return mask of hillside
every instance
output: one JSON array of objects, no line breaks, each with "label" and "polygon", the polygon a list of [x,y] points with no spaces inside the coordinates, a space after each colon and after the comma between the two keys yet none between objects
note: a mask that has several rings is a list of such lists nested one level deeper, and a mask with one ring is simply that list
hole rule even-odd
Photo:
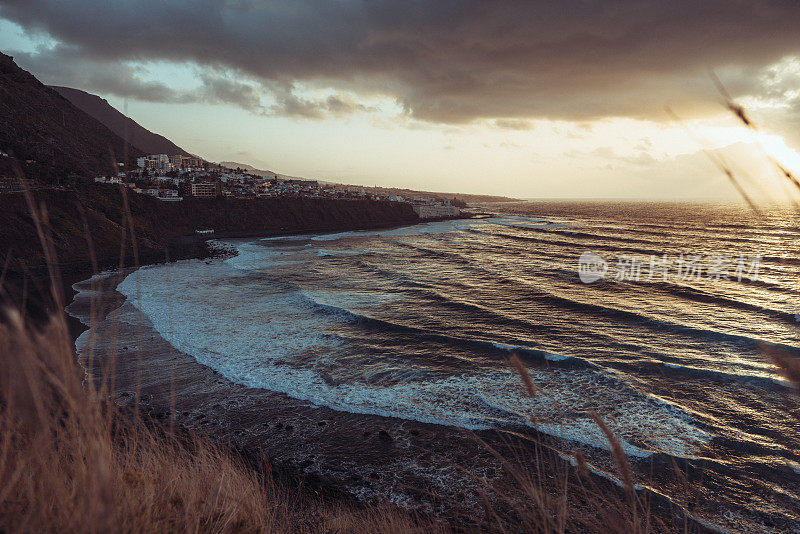
[{"label": "hillside", "polygon": [[21,163],[24,174],[48,183],[55,183],[74,173],[88,177],[116,172],[116,163],[142,155],[138,149],[129,146],[118,136],[97,120],[76,107],[54,90],[44,85],[28,72],[18,67],[11,56],[0,53],[0,150],[9,153],[13,158],[0,158],[0,174],[12,174],[13,159]]},{"label": "hillside", "polygon": [[180,154],[189,155],[189,152],[175,145],[172,141],[141,126],[131,118],[127,117],[109,104],[107,100],[95,95],[78,89],[56,86],[49,86],[77,107],[103,124],[120,137],[126,140],[132,145],[146,154],[166,154],[171,155]]},{"label": "hillside", "polygon": [[451,199],[456,198],[471,205],[480,204],[490,202],[499,202],[520,201],[520,199],[495,195],[477,194],[446,192],[424,191],[415,190],[404,188],[379,187],[377,188],[366,188],[367,191],[374,191],[380,194],[398,195],[407,198],[411,198],[419,196],[440,199]]},{"label": "hillside", "polygon": [[[141,264],[174,259],[202,257],[208,253],[206,246],[194,233],[195,229],[214,228],[217,237],[239,237],[366,229],[416,224],[420,221],[409,204],[358,200],[291,197],[251,199],[199,199],[190,197],[181,202],[166,203],[149,196],[128,192],[132,225],[135,230],[138,257]],[[63,278],[62,294],[68,298],[71,284],[90,277],[93,272],[93,259],[101,270],[119,266],[121,249],[125,251],[124,266],[135,264],[128,220],[124,209],[121,189],[110,185],[88,184],[76,190],[43,189],[34,192],[36,205],[46,205],[51,236],[59,271]],[[8,304],[25,308],[34,320],[43,320],[56,309],[49,291],[49,279],[42,247],[22,193],[0,195],[0,257],[5,264],[0,275],[0,308]]]},{"label": "hillside", "polygon": [[[162,261],[169,249],[193,235],[196,228],[214,228],[217,237],[252,236],[376,228],[417,223],[419,219],[409,204],[374,201],[293,197],[279,197],[255,199],[199,199],[191,196],[181,202],[166,203],[149,196],[128,192],[128,198],[141,261]],[[73,191],[51,190],[35,191],[36,202],[47,206],[55,251],[63,267],[79,264],[88,265],[90,254],[85,228],[91,229],[92,248],[100,263],[118,263],[122,236],[126,221],[120,189],[116,186],[90,184]],[[22,194],[5,194],[3,198],[3,209],[0,213],[0,257],[9,259],[9,269],[16,271],[42,267],[44,259],[33,222]],[[132,261],[132,249],[128,246],[127,265]]]},{"label": "hillside", "polygon": [[[374,194],[385,195],[399,195],[405,198],[422,197],[435,198],[441,200],[458,198],[465,203],[476,204],[491,202],[502,202],[517,201],[521,199],[494,195],[455,193],[424,191],[402,188],[363,186],[364,191]],[[254,175],[270,178],[274,177],[286,179],[293,179],[310,180],[311,178],[294,177],[267,170],[261,170],[247,164],[229,161],[223,161],[218,165],[231,169],[240,169]],[[319,181],[322,183],[353,188],[357,188],[361,186],[335,182]]]},{"label": "hillside", "polygon": [[278,174],[273,171],[258,169],[250,165],[236,162],[228,161],[224,161],[219,163],[220,166],[230,169],[234,170],[239,168],[249,173],[257,176],[273,178],[274,177],[282,177],[283,175]]}]

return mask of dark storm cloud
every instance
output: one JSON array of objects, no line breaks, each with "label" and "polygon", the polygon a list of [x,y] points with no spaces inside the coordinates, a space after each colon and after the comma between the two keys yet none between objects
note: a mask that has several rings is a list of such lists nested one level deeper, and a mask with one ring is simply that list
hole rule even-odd
[{"label": "dark storm cloud", "polygon": [[262,111],[261,100],[261,89],[251,84],[242,82],[225,75],[203,73],[200,77],[202,81],[202,88],[194,93],[197,100],[213,103],[226,103],[235,105],[244,109],[256,112]]},{"label": "dark storm cloud", "polygon": [[15,59],[19,64],[35,73],[37,77],[47,83],[83,88],[148,102],[171,103],[202,102],[216,104],[231,104],[253,112],[264,113],[260,95],[264,90],[258,85],[237,80],[224,72],[207,71],[200,74],[200,87],[193,89],[178,89],[170,87],[165,83],[144,80],[136,68],[124,62],[111,60],[98,60],[85,57],[79,50],[73,47],[59,46],[51,49],[44,49],[38,53],[27,53],[15,52]]},{"label": "dark storm cloud", "polygon": [[129,97],[149,102],[185,102],[191,100],[163,83],[142,80],[133,68],[123,62],[113,61],[98,61],[84,57],[80,51],[73,47],[58,46],[52,49],[47,49],[35,54],[14,52],[15,59],[21,66],[32,71],[38,78],[46,83],[63,85],[79,88],[90,88],[97,91],[109,93],[124,97]]},{"label": "dark storm cloud", "polygon": [[[391,95],[413,117],[432,121],[461,122],[479,118],[508,119],[530,117],[585,119],[603,116],[660,116],[664,103],[693,104],[699,109],[715,95],[706,75],[708,67],[716,67],[735,94],[752,94],[760,91],[755,74],[786,55],[800,53],[800,3],[788,0],[708,0],[646,1],[546,0],[519,2],[346,0],[332,2],[294,0],[263,3],[245,0],[163,1],[120,1],[0,0],[0,15],[31,29],[42,29],[95,62],[157,59],[194,62],[215,70],[242,73],[273,91],[276,102],[270,112],[311,117],[346,109],[337,102],[305,101],[290,90],[297,83],[355,93]],[[226,94],[253,104],[251,93],[233,91]],[[139,88],[157,95],[159,87]]]},{"label": "dark storm cloud", "polygon": [[373,109],[358,103],[349,97],[341,94],[333,94],[321,99],[310,99],[297,96],[293,84],[285,83],[273,83],[268,85],[275,102],[268,110],[268,114],[303,119],[321,119],[330,115],[335,116],[342,116],[361,111],[369,111]]}]

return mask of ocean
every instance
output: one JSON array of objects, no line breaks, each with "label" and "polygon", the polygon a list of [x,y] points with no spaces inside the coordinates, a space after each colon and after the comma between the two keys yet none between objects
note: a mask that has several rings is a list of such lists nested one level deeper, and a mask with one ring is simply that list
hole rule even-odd
[{"label": "ocean", "polygon": [[[768,355],[773,350],[800,356],[800,278],[800,214],[785,208],[768,209],[761,217],[739,205],[613,202],[517,202],[492,207],[496,217],[435,222],[390,230],[224,241],[237,255],[212,261],[192,260],[140,268],[127,276],[117,287],[169,344],[238,385],[278,392],[311,406],[464,429],[535,433],[552,439],[565,459],[582,450],[599,475],[615,479],[608,443],[590,415],[595,411],[618,437],[643,489],[665,496],[701,522],[735,531],[788,531],[800,528],[800,472],[798,403],[790,385],[776,371]],[[541,393],[530,398],[507,359],[518,354]],[[691,498],[673,470],[680,465],[691,482]]]}]

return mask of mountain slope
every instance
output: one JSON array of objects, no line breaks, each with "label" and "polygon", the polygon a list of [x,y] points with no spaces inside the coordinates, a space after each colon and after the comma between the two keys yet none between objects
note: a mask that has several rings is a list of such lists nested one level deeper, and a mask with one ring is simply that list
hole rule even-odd
[{"label": "mountain slope", "polygon": [[250,173],[251,174],[263,177],[276,177],[281,176],[273,171],[258,169],[250,165],[236,162],[228,161],[223,161],[218,164],[222,166],[230,169],[234,169],[239,168]]},{"label": "mountain slope", "polygon": [[49,86],[74,105],[99,121],[116,134],[126,140],[135,147],[148,154],[164,154],[173,155],[178,154],[189,155],[187,151],[179,147],[163,136],[150,131],[120,112],[109,104],[107,100],[93,94],[77,89],[58,86]]},{"label": "mountain slope", "polygon": [[[142,153],[138,149],[126,146],[124,140],[115,134],[104,125],[75,106],[55,91],[45,86],[31,74],[17,66],[12,57],[0,53],[0,150],[8,153],[21,162],[32,161],[22,167],[26,175],[48,182],[55,182],[73,173],[87,177],[116,172],[116,162],[122,162],[126,155],[129,162]],[[10,158],[1,158],[0,174],[12,174]]]}]

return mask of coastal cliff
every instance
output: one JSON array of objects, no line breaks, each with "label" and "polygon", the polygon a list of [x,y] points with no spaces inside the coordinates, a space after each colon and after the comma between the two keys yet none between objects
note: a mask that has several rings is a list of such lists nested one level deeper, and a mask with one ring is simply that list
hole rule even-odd
[{"label": "coastal cliff", "polygon": [[[126,210],[122,191],[116,186],[89,184],[73,190],[46,189],[32,192],[38,210],[42,205],[46,214],[48,231],[55,252],[62,296],[68,299],[73,283],[89,278],[97,270],[187,258],[201,258],[211,254],[203,239],[195,234],[195,229],[214,229],[214,237],[251,237],[382,228],[415,224],[420,221],[409,204],[358,199],[287,197],[248,199],[221,198],[213,199],[186,198],[181,202],[164,202],[149,196],[130,192],[126,194],[129,210]],[[50,312],[58,312],[50,291],[50,277],[35,223],[23,194],[0,194],[0,305],[12,305],[25,310],[33,321],[45,320]],[[132,247],[131,226],[135,237],[136,248]]]},{"label": "coastal cliff", "polygon": [[[163,202],[147,195],[126,193],[131,216],[128,220],[122,194],[118,186],[88,185],[76,190],[43,190],[33,192],[36,204],[45,206],[54,248],[60,266],[67,267],[84,264],[89,267],[93,252],[98,264],[119,263],[121,249],[126,250],[127,266],[134,262],[129,229],[132,223],[140,262],[162,261],[168,257],[174,260],[180,248],[191,242],[196,229],[213,229],[216,237],[239,237],[365,229],[415,224],[419,219],[409,204],[394,202],[381,202],[363,199],[340,199],[289,197],[246,199],[223,198],[211,199],[187,198],[181,202]],[[24,195],[20,193],[3,195],[0,204],[0,253],[11,271],[34,270],[45,266],[44,255]]]}]

